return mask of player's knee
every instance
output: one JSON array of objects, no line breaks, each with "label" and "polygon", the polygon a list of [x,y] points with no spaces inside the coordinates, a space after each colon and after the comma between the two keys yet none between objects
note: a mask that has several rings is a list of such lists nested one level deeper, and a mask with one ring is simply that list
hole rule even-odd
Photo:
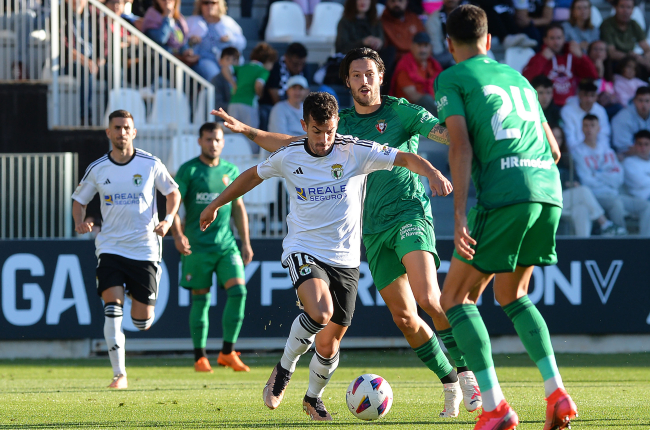
[{"label": "player's knee", "polygon": [[338,350],[339,342],[335,339],[328,339],[324,340],[321,338],[317,337],[315,344],[316,351],[323,357],[328,358],[333,357]]},{"label": "player's knee", "polygon": [[405,312],[401,312],[399,313],[393,314],[393,320],[399,329],[404,333],[411,333],[417,331],[419,324],[419,318],[417,314]]},{"label": "player's knee", "polygon": [[155,315],[152,313],[151,317],[147,319],[137,319],[132,317],[132,320],[133,324],[138,330],[143,331],[147,331],[152,325],[154,321]]},{"label": "player's knee", "polygon": [[418,304],[426,313],[430,315],[435,314],[439,314],[443,313],[442,308],[440,304],[440,295],[433,292],[428,293],[420,295],[415,297]]},{"label": "player's knee", "polygon": [[315,321],[320,324],[327,325],[331,319],[333,315],[333,307],[323,306],[309,313],[309,316]]},{"label": "player's knee", "polygon": [[247,290],[245,285],[239,284],[238,285],[234,285],[226,289],[226,293],[228,297],[240,297],[243,299],[245,299],[247,295]]}]

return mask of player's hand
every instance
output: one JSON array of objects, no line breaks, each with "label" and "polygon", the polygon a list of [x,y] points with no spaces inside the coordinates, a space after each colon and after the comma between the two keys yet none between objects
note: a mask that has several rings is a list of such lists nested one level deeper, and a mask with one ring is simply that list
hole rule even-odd
[{"label": "player's hand", "polygon": [[94,225],[94,223],[92,222],[82,222],[80,223],[75,225],[75,231],[79,234],[85,234],[91,232]]},{"label": "player's hand", "polygon": [[249,127],[226,113],[222,107],[217,110],[213,110],[211,113],[212,115],[220,117],[224,120],[224,124],[227,128],[236,133],[247,133],[249,128]]},{"label": "player's hand", "polygon": [[475,250],[469,245],[476,245],[477,242],[469,235],[466,218],[462,220],[456,220],[455,230],[454,235],[454,240],[455,248],[459,255],[468,260],[472,260],[475,253]]},{"label": "player's hand", "polygon": [[201,231],[205,231],[211,224],[216,218],[218,210],[213,208],[212,205],[208,205],[201,213],[200,218],[200,227]]},{"label": "player's hand", "polygon": [[191,248],[188,239],[185,235],[181,234],[174,238],[174,241],[176,249],[183,255],[189,255],[192,253],[190,249]]},{"label": "player's hand", "polygon": [[244,265],[248,265],[252,260],[254,254],[250,244],[243,244],[241,248],[241,252],[242,258]]},{"label": "player's hand", "polygon": [[155,227],[153,231],[158,235],[162,237],[166,235],[169,230],[171,226],[171,223],[167,222],[168,221],[163,220]]},{"label": "player's hand", "polygon": [[430,189],[431,187],[432,196],[447,196],[453,191],[453,187],[451,183],[448,179],[444,177],[441,172],[436,170],[433,176],[429,178]]}]

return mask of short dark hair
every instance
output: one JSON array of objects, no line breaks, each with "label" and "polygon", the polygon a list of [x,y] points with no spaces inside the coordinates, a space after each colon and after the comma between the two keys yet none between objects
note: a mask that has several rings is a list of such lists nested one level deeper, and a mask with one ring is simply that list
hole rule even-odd
[{"label": "short dark hair", "polygon": [[274,62],[277,60],[278,56],[277,52],[272,46],[265,42],[259,42],[253,49],[250,55],[250,59],[253,61],[258,61],[263,64],[270,62]]},{"label": "short dark hair", "polygon": [[544,37],[547,37],[549,32],[554,29],[558,29],[562,31],[563,35],[564,33],[564,29],[560,23],[556,22],[555,22],[548,25],[544,34]]},{"label": "short dark hair", "polygon": [[650,87],[646,86],[642,86],[637,89],[634,97],[636,98],[638,96],[650,94]]},{"label": "short dark hair", "polygon": [[130,119],[134,121],[133,117],[131,113],[125,110],[117,110],[110,113],[109,118],[109,124],[111,123],[112,119],[117,118],[123,118]]},{"label": "short dark hair", "polygon": [[303,104],[303,118],[306,123],[309,123],[310,117],[317,123],[321,124],[326,122],[332,118],[338,116],[338,104],[334,96],[325,92],[313,92],[308,95]]},{"label": "short dark hair", "polygon": [[545,75],[539,75],[532,79],[531,84],[532,87],[537,90],[537,88],[541,87],[544,88],[552,88],[553,86],[553,82]]},{"label": "short dark hair", "polygon": [[227,47],[222,50],[220,58],[222,58],[230,56],[235,57],[236,61],[238,61],[240,56],[239,52],[236,48],[232,47]]},{"label": "short dark hair", "polygon": [[624,70],[630,63],[634,63],[636,70],[637,61],[631,56],[626,56],[616,64],[616,73],[621,74],[621,76]]},{"label": "short dark hair", "polygon": [[636,142],[637,139],[643,138],[650,139],[650,131],[646,130],[647,129],[643,129],[641,130],[640,130],[634,134],[634,141]]},{"label": "short dark hair", "polygon": [[339,71],[339,76],[344,83],[347,83],[349,76],[349,70],[352,62],[359,59],[368,59],[374,61],[380,74],[385,72],[385,66],[383,61],[377,52],[369,48],[364,47],[362,48],[356,48],[348,52],[341,63]]},{"label": "short dark hair", "polygon": [[207,122],[202,125],[199,130],[199,137],[202,137],[204,132],[212,132],[216,130],[222,130],[223,132],[223,127],[221,123],[213,122]]},{"label": "short dark hair", "polygon": [[592,80],[582,80],[579,84],[578,89],[579,91],[588,92],[597,92],[597,87]]},{"label": "short dark hair", "polygon": [[599,120],[597,116],[592,114],[587,114],[583,117],[583,121],[594,121],[599,122]]},{"label": "short dark hair", "polygon": [[303,44],[296,42],[290,44],[287,48],[285,52],[285,55],[301,58],[306,58],[308,54],[308,52],[306,48]]},{"label": "short dark hair", "polygon": [[450,13],[447,19],[446,29],[449,37],[455,42],[462,44],[473,44],[479,39],[487,34],[488,30],[488,23],[486,14],[480,7],[468,4],[459,6]]},{"label": "short dark hair", "polygon": [[[612,3],[613,6],[616,7],[617,7],[621,0],[613,0]],[[630,1],[633,1],[634,4],[634,1],[632,0]]]}]

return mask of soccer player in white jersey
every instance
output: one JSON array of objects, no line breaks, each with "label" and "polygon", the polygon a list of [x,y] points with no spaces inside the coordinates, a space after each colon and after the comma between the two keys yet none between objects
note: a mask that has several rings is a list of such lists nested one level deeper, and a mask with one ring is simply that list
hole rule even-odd
[{"label": "soccer player in white jersey", "polygon": [[[131,316],[133,324],[140,330],[148,330],[153,322],[161,269],[159,264],[162,258],[162,238],[168,232],[179,206],[181,198],[177,185],[159,159],[133,146],[136,131],[132,115],[123,109],[109,114],[109,125],[106,133],[112,144],[112,150],[102,157],[89,165],[81,182],[73,194],[73,214],[76,232],[82,235],[91,231],[94,223],[84,221],[86,206],[98,192],[100,197],[103,222],[102,228],[95,241],[98,264],[96,271],[98,293],[104,302],[104,334],[114,375],[109,388],[124,389],[128,387],[125,365],[125,337],[122,328],[125,289],[132,299]],[[156,189],[166,196],[166,218],[159,222],[156,201]]]},{"label": "soccer player in white jersey", "polygon": [[302,126],[308,137],[277,150],[265,161],[243,173],[212,202],[201,214],[201,230],[207,228],[213,221],[219,208],[249,191],[266,179],[273,177],[284,177],[290,192],[290,212],[287,217],[288,233],[283,242],[282,262],[289,270],[293,284],[304,311],[294,320],[281,360],[274,368],[263,392],[264,403],[272,410],[278,407],[299,359],[315,342],[315,353],[310,364],[309,386],[303,401],[303,409],[313,420],[328,421],[332,419],[322,401],[322,393],[338,365],[340,342],[351,322],[356,300],[359,275],[362,207],[366,176],[373,171],[390,170],[395,166],[401,166],[428,178],[434,195],[448,195],[452,189],[451,183],[427,161],[415,154],[402,152],[378,143],[336,133],[338,125],[338,106],[334,97],[326,93],[311,93],[304,102]]}]

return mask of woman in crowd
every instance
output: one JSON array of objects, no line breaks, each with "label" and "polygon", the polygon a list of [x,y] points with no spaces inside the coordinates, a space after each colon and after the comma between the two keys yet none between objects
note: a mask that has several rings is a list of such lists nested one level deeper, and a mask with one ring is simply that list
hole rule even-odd
[{"label": "woman in crowd", "polygon": [[337,52],[345,54],[352,49],[363,47],[367,47],[379,52],[384,44],[384,38],[382,26],[376,8],[377,0],[346,0],[343,15],[338,24],[337,35],[335,46]]},{"label": "woman in crowd", "polygon": [[189,42],[200,61],[192,68],[203,77],[210,81],[218,74],[220,70],[218,61],[222,50],[228,47],[235,47],[240,53],[244,50],[247,42],[242,29],[236,21],[226,14],[227,10],[226,0],[196,0],[192,16],[187,19],[189,30]]},{"label": "woman in crowd", "polygon": [[623,107],[615,93],[610,71],[607,53],[607,46],[604,41],[597,40],[589,44],[587,51],[587,55],[591,60],[595,67],[599,78],[594,82],[597,87],[598,103],[605,108],[610,119]]},{"label": "woman in crowd", "polygon": [[154,41],[187,64],[191,66],[198,62],[198,58],[189,47],[188,28],[186,21],[179,11],[181,0],[154,0],[153,5],[146,11],[142,25],[144,33]]},{"label": "woman in crowd", "polygon": [[571,5],[569,21],[562,23],[567,42],[575,41],[579,43],[583,51],[586,52],[589,44],[599,39],[599,29],[594,26],[591,21],[591,5],[590,0],[574,0]]},{"label": "woman in crowd", "polygon": [[637,71],[637,61],[632,57],[627,57],[617,63],[617,73],[613,76],[614,87],[614,91],[620,102],[623,106],[627,106],[634,97],[638,88],[642,86],[648,86],[648,83],[636,77]]}]

